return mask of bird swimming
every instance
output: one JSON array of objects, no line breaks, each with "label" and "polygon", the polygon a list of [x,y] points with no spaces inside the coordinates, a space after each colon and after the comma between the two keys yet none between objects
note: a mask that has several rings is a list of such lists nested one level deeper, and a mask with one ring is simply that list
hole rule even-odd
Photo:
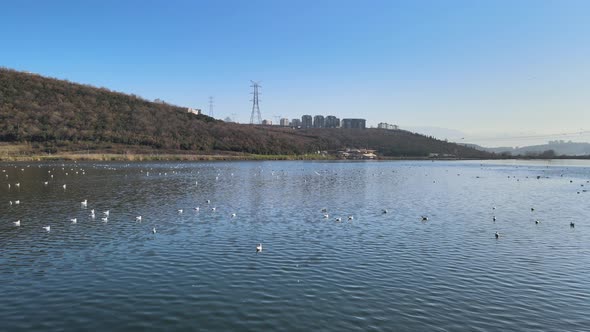
[{"label": "bird swimming", "polygon": [[261,243],[259,243],[256,247],[256,253],[262,252],[262,250],[263,248]]},{"label": "bird swimming", "polygon": [[325,214],[323,215],[325,219],[329,218],[329,214]]},{"label": "bird swimming", "polygon": [[335,221],[340,222],[341,220],[340,216],[339,218],[338,216],[335,220]]},{"label": "bird swimming", "polygon": [[424,216],[420,217],[422,218],[422,221],[428,221],[428,217]]},{"label": "bird swimming", "polygon": [[498,232],[495,232],[495,238],[498,239],[500,235]]},{"label": "bird swimming", "polygon": [[179,209],[177,210],[179,214],[182,214],[183,213],[183,209]]},{"label": "bird swimming", "polygon": [[102,221],[106,223],[107,221],[108,223],[108,217],[104,217],[100,219],[102,220]]},{"label": "bird swimming", "polygon": [[73,218],[69,220],[74,224],[78,223],[77,222],[77,218]]},{"label": "bird swimming", "polygon": [[136,216],[135,219],[136,221],[141,222],[142,220],[142,216]]},{"label": "bird swimming", "polygon": [[199,210],[200,212],[200,208],[199,207],[195,207],[194,210],[198,212]]},{"label": "bird swimming", "polygon": [[493,221],[496,221],[497,219],[494,215],[493,217]]},{"label": "bird swimming", "polygon": [[156,234],[156,230],[155,226],[152,230],[152,233],[155,234]]},{"label": "bird swimming", "polygon": [[22,221],[18,220],[15,222],[12,223],[17,227],[21,226],[21,222]]},{"label": "bird swimming", "polygon": [[237,217],[236,216],[236,213],[232,213],[231,216],[233,218]]},{"label": "bird swimming", "polygon": [[535,224],[539,224],[541,222],[538,220],[539,219],[535,220]]},{"label": "bird swimming", "polygon": [[42,228],[48,232],[50,231],[50,226],[45,226]]},{"label": "bird swimming", "polygon": [[349,221],[353,220],[355,218],[351,215],[349,215],[348,218]]},{"label": "bird swimming", "polygon": [[388,212],[388,210],[387,209],[383,209],[382,212],[382,214],[387,214]]},{"label": "bird swimming", "polygon": [[573,228],[575,227],[575,225],[573,221],[571,222],[570,223],[570,227]]},{"label": "bird swimming", "polygon": [[86,198],[85,200],[81,202],[81,204],[83,207],[87,207],[88,203]]},{"label": "bird swimming", "polygon": [[110,214],[110,210],[107,210],[103,212],[104,215],[108,217]]}]

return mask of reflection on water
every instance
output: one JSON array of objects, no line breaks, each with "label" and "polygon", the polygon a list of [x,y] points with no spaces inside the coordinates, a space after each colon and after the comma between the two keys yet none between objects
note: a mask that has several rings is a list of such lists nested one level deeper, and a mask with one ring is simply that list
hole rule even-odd
[{"label": "reflection on water", "polygon": [[[96,330],[183,329],[296,331],[308,329],[334,330],[467,331],[545,330],[584,331],[590,326],[590,191],[590,163],[586,162],[296,162],[166,163],[1,164],[0,171],[0,318],[2,330]],[[256,244],[263,243],[264,251],[256,255]],[[101,221],[105,210],[111,211],[107,222]],[[90,209],[96,210],[96,219],[90,218]],[[79,203],[88,198],[88,208]],[[41,227],[51,225],[50,233]],[[20,228],[12,223],[21,219]]]}]

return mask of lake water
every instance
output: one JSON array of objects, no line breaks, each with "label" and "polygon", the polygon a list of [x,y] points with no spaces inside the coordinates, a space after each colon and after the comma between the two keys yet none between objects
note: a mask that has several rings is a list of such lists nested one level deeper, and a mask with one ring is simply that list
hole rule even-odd
[{"label": "lake water", "polygon": [[[590,331],[590,191],[590,162],[465,162],[395,161],[391,162],[285,162],[0,164],[0,331],[122,331],[143,330],[290,331]],[[107,222],[101,221],[105,210],[111,211]],[[257,243],[263,244],[263,252],[256,254]],[[96,210],[96,219],[89,217],[91,208]],[[87,198],[87,208],[79,203]],[[20,228],[12,223],[21,219]]]}]

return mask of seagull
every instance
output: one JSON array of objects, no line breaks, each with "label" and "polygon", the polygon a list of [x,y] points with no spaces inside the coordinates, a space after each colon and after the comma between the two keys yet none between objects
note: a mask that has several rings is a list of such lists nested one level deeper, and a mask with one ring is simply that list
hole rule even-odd
[{"label": "seagull", "polygon": [[210,204],[210,200],[206,200],[206,203],[209,204]]},{"label": "seagull", "polygon": [[236,217],[236,213],[232,213],[231,216],[231,218],[235,218]]},{"label": "seagull", "polygon": [[85,200],[81,202],[81,204],[83,207],[87,207],[88,203],[87,204],[87,199],[85,199]]},{"label": "seagull", "polygon": [[341,218],[339,217],[335,219],[335,221],[340,222],[341,220]]},{"label": "seagull", "polygon": [[19,227],[21,225],[21,221],[19,220],[15,222],[12,223],[16,226]]},{"label": "seagull", "polygon": [[17,187],[20,187],[20,183],[15,183],[16,188]]},{"label": "seagull", "polygon": [[349,222],[350,221],[354,219],[355,218],[351,215],[349,216],[348,217]]},{"label": "seagull", "polygon": [[321,212],[326,213],[327,211],[327,209],[326,208],[322,208],[321,211]]},{"label": "seagull", "polygon": [[424,216],[422,216],[422,221],[428,221],[428,217]]},{"label": "seagull", "polygon": [[212,207],[214,208],[211,208],[211,211],[215,212],[216,211],[216,207]]},{"label": "seagull", "polygon": [[13,203],[12,201],[11,201],[9,201],[9,205],[11,205],[12,207]]},{"label": "seagull", "polygon": [[498,239],[500,235],[498,232],[495,232],[495,238]]},{"label": "seagull", "polygon": [[532,212],[536,209],[533,208],[531,208],[531,212]]},{"label": "seagull", "polygon": [[44,185],[48,185],[48,181],[46,181],[45,180]]},{"label": "seagull", "polygon": [[260,242],[256,247],[256,253],[262,252],[262,245]]},{"label": "seagull", "polygon": [[179,214],[182,214],[183,213],[183,209],[179,209],[177,210]]},{"label": "seagull", "polygon": [[93,208],[91,211],[90,217],[94,219],[95,217],[95,211]]},{"label": "seagull", "polygon": [[142,216],[136,216],[135,219],[136,221],[141,222],[142,220]]},{"label": "seagull", "polygon": [[495,206],[491,208],[494,210],[497,208]]},{"label": "seagull", "polygon": [[327,219],[329,218],[329,214],[324,214],[324,218]]},{"label": "seagull", "polygon": [[535,224],[539,224],[541,222],[539,220],[535,220]]},{"label": "seagull", "polygon": [[110,210],[106,210],[108,211],[104,211],[103,214],[108,217],[110,214]]},{"label": "seagull", "polygon": [[66,188],[66,184],[64,184],[63,187],[64,191]]},{"label": "seagull", "polygon": [[195,207],[194,210],[198,212],[200,209],[199,207]]},{"label": "seagull", "polygon": [[155,234],[156,234],[156,230],[155,226],[152,230],[152,233]]},{"label": "seagull", "polygon": [[69,220],[74,224],[78,223],[77,222],[77,218],[73,218]]},{"label": "seagull", "polygon": [[102,221],[106,223],[107,221],[108,223],[108,217],[104,217],[100,219],[102,220]]},{"label": "seagull", "polygon": [[383,209],[382,212],[382,214],[387,214],[388,212],[388,210],[387,209]]},{"label": "seagull", "polygon": [[496,221],[497,220],[495,216],[493,216],[493,221]]},{"label": "seagull", "polygon": [[[573,228],[575,227],[575,225],[573,221],[571,222],[570,223],[570,227]],[[19,224],[20,226],[20,222],[19,220]]]},{"label": "seagull", "polygon": [[14,203],[15,205],[19,205],[20,204],[20,200],[15,200]]},{"label": "seagull", "polygon": [[50,231],[50,226],[45,226],[42,228],[48,232]]}]

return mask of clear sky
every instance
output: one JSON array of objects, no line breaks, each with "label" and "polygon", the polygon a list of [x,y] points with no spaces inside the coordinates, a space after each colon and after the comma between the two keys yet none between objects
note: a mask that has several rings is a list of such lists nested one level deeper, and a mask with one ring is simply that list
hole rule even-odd
[{"label": "clear sky", "polygon": [[250,119],[250,80],[262,81],[261,110],[263,118],[275,120],[275,116],[292,118],[307,114],[332,114],[342,117],[365,117],[371,126],[383,121],[410,128],[428,126],[454,129],[468,141],[489,146],[526,144],[559,138],[590,142],[590,1],[495,0],[469,1],[322,0],[150,1],[95,0],[91,1],[2,1],[0,12],[0,66],[29,71],[135,94],[151,99],[159,98],[178,105],[207,109],[208,95],[215,96],[215,117],[234,117],[242,123]]}]

